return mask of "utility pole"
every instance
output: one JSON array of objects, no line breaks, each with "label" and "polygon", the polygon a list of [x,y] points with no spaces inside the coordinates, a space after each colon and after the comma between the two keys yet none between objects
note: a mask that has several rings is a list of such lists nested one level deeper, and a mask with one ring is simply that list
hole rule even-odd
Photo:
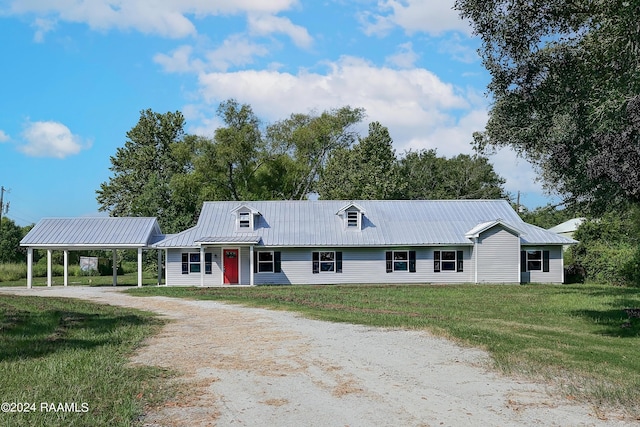
[{"label": "utility pole", "polygon": [[1,228],[2,214],[4,210],[3,195],[4,197],[5,188],[2,186],[0,186],[0,230],[1,232]]}]

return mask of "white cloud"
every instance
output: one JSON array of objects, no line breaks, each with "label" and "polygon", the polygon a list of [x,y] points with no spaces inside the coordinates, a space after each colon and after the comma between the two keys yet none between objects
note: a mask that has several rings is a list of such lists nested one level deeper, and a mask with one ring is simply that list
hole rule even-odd
[{"label": "white cloud", "polygon": [[8,136],[3,130],[0,130],[0,143],[7,142],[10,140],[9,134]]},{"label": "white cloud", "polygon": [[413,68],[419,56],[413,51],[413,47],[411,42],[407,42],[398,46],[398,52],[385,58],[385,63],[401,68]]},{"label": "white cloud", "polygon": [[36,31],[34,35],[34,42],[40,43],[44,41],[45,34],[53,30],[56,25],[56,21],[51,19],[44,18],[38,17],[33,22],[32,26],[36,28]]},{"label": "white cloud", "polygon": [[[115,29],[132,29],[148,34],[157,34],[165,37],[178,38],[196,34],[195,26],[189,16],[200,18],[207,16],[240,14],[245,13],[272,14],[287,10],[297,3],[297,0],[237,0],[233,1],[223,0],[169,0],[159,1],[137,0],[104,0],[82,1],[56,0],[13,0],[6,12],[10,14],[36,14],[36,20],[43,18],[76,23],[84,23],[93,29],[104,30]],[[39,32],[35,36],[41,38],[47,28],[41,25],[35,24]]]},{"label": "white cloud", "polygon": [[90,144],[84,144],[80,137],[71,133],[68,127],[61,123],[52,121],[39,121],[28,123],[22,134],[24,144],[19,145],[18,149],[29,156],[38,157],[52,157],[61,159],[71,155],[78,154],[81,150],[90,146]]},{"label": "white cloud", "polygon": [[365,33],[369,35],[383,35],[396,26],[403,28],[407,34],[412,34],[418,32],[423,32],[432,35],[438,35],[451,30],[470,34],[471,30],[469,23],[460,19],[457,11],[453,10],[454,0],[427,1],[421,0],[407,0],[403,1],[393,0],[387,0],[378,2],[379,13],[370,13],[362,17]]},{"label": "white cloud", "polygon": [[193,46],[183,45],[173,50],[169,55],[161,53],[155,55],[153,59],[156,63],[160,64],[166,72],[173,73],[179,73],[198,72],[204,70],[204,65],[201,60],[196,59],[192,60],[191,58],[193,51]]},{"label": "white cloud", "polygon": [[269,35],[275,33],[281,33],[289,36],[296,46],[303,48],[310,48],[313,42],[313,39],[305,28],[294,24],[288,18],[271,15],[259,15],[251,14],[248,19],[249,29],[252,34],[259,35]]}]

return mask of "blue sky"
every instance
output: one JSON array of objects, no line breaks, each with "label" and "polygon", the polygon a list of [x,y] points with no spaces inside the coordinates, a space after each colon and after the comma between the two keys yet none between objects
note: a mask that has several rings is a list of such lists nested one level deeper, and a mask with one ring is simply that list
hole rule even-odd
[{"label": "blue sky", "polygon": [[[471,152],[472,132],[485,128],[489,100],[484,96],[489,77],[476,53],[479,42],[451,8],[454,0],[329,0],[317,1],[273,0],[166,0],[159,2],[144,0],[0,0],[0,54],[4,59],[0,71],[0,184],[11,191],[4,196],[10,203],[9,217],[23,226],[43,218],[97,215],[96,189],[110,177],[110,158],[126,140],[125,134],[137,123],[141,110],[180,111],[186,116],[186,132],[212,136],[219,122],[214,113],[220,102],[230,98],[249,104],[266,124],[294,114],[347,106],[366,108],[367,115],[362,134],[370,121],[379,121],[389,128],[397,152],[433,148],[446,157]],[[548,203],[532,167],[507,149],[490,158],[497,172],[507,180],[506,189],[513,194],[520,190],[523,203],[531,209]]]}]

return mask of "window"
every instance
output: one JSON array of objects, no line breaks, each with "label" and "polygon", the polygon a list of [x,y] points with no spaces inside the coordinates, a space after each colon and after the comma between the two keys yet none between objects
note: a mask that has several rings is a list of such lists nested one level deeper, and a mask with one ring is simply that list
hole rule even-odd
[{"label": "window", "polygon": [[355,211],[348,211],[347,214],[347,227],[350,228],[360,228],[359,225],[359,216],[360,218],[359,212]]},{"label": "window", "polygon": [[416,251],[386,251],[386,269],[387,273],[398,271],[403,271],[416,272]]},{"label": "window", "polygon": [[261,252],[257,252],[257,262],[254,263],[254,273],[271,272],[277,273],[281,272],[281,253],[279,252],[259,251]]},{"label": "window", "polygon": [[322,272],[329,272],[342,273],[342,252],[328,251],[319,251],[317,252],[312,252],[312,273],[315,274]]},{"label": "window", "polygon": [[521,251],[521,272],[534,271],[538,271],[549,272],[549,251],[535,250],[528,250],[524,251]]},{"label": "window", "polygon": [[251,224],[251,220],[250,215],[252,215],[248,212],[240,212],[239,215],[239,228],[250,228]]},{"label": "window", "polygon": [[[197,273],[201,273],[200,253],[182,253],[182,274]],[[205,274],[212,274],[212,253],[205,253]]]},{"label": "window", "polygon": [[449,271],[459,272],[463,272],[463,268],[464,262],[463,260],[464,256],[463,251],[454,251],[449,250],[445,251],[434,251],[434,272]]}]

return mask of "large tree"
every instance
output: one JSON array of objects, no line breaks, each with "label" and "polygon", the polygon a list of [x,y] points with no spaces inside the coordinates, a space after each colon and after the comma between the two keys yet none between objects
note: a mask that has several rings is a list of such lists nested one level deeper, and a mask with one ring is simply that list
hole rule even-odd
[{"label": "large tree", "polygon": [[[352,128],[364,118],[364,110],[347,106],[341,108],[325,111],[320,114],[293,114],[288,118],[277,122],[267,127],[266,133],[269,146],[269,152],[277,161],[276,173],[286,167],[287,171],[286,176],[282,176],[282,192],[278,198],[287,199],[306,199],[308,194],[316,190],[316,184],[329,158],[335,150],[351,146],[356,139],[358,133]],[[279,177],[271,175],[271,180],[276,183]]]},{"label": "large tree", "polygon": [[127,139],[123,147],[118,148],[115,156],[111,157],[111,170],[113,175],[108,182],[102,183],[97,191],[97,199],[100,210],[109,212],[110,216],[157,216],[164,232],[177,232],[181,224],[174,224],[173,220],[176,216],[172,202],[171,180],[175,174],[182,173],[189,169],[190,157],[184,154],[181,145],[185,144],[184,131],[184,118],[180,112],[156,113],[149,109],[141,112],[139,122],[126,134]]},{"label": "large tree", "polygon": [[449,159],[438,156],[436,150],[423,150],[421,151],[408,151],[399,162],[399,174],[401,193],[401,198],[406,199],[498,199],[507,197],[503,187],[505,181],[496,173],[486,157],[479,155],[472,155],[460,154]]},{"label": "large tree", "polygon": [[369,126],[368,136],[359,138],[359,142],[352,147],[343,147],[335,150],[330,157],[318,183],[317,189],[321,198],[326,199],[393,199],[398,197],[397,161],[388,129],[377,122],[371,122]]},{"label": "large tree", "polygon": [[583,202],[595,208],[608,206],[615,201],[640,201],[640,19],[640,3],[636,1],[564,0],[456,0],[455,7],[463,17],[471,20],[475,33],[482,38],[481,54],[485,66],[491,74],[489,89],[493,102],[486,130],[476,138],[480,148],[488,144],[495,147],[511,146],[537,164],[548,187],[565,195],[568,201]]}]

